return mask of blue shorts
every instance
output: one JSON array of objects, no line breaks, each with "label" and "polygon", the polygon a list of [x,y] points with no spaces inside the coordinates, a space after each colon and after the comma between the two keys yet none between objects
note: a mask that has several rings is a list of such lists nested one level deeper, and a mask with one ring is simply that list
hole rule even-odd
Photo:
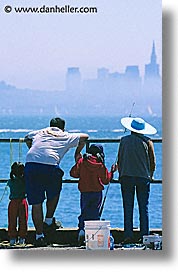
[{"label": "blue shorts", "polygon": [[25,164],[25,178],[26,188],[28,203],[31,205],[33,205],[41,203],[47,198],[47,200],[51,200],[58,195],[59,195],[62,188],[62,177],[65,173],[57,166],[30,162]]}]

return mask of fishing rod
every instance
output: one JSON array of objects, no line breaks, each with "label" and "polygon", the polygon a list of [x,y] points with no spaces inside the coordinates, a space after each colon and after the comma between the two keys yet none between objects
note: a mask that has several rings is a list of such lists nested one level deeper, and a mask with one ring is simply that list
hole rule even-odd
[{"label": "fishing rod", "polygon": [[[106,190],[105,195],[103,199],[103,201],[100,208],[99,213],[99,214],[100,219],[104,208],[104,207],[107,195],[110,185],[110,181],[109,183]],[[136,102],[133,102],[129,115],[130,118],[132,115],[133,110],[135,103]],[[116,159],[114,165],[117,165],[118,159],[118,155],[117,153]],[[125,134],[126,131],[126,127],[124,132]]]},{"label": "fishing rod", "polygon": [[[133,110],[135,103],[134,101],[133,103],[128,117],[131,117],[132,115]],[[125,127],[124,134],[127,130]]]},{"label": "fishing rod", "polygon": [[104,208],[104,206],[106,199],[109,188],[110,184],[110,181],[107,187],[103,201],[99,211],[99,217],[101,218],[102,213]]},{"label": "fishing rod", "polygon": [[133,102],[132,107],[130,112],[129,117],[131,117],[132,113],[135,103],[136,102]]},{"label": "fishing rod", "polygon": [[[110,186],[111,180],[110,181],[107,187],[104,198],[103,197],[103,202],[102,202],[99,212],[99,217],[101,218],[102,213],[104,208],[105,203],[108,191]],[[118,165],[117,164],[118,155],[117,157],[116,155],[116,159],[113,165],[114,166]]]}]

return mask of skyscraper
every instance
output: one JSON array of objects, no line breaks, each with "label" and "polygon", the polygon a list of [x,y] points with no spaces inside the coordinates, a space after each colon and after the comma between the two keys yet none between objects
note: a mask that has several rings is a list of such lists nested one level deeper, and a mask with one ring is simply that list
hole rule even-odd
[{"label": "skyscraper", "polygon": [[79,92],[81,87],[81,76],[80,71],[78,67],[69,67],[67,71],[66,78],[66,90],[69,91],[76,92],[74,91]]},{"label": "skyscraper", "polygon": [[159,64],[157,64],[157,59],[154,40],[153,42],[152,50],[151,54],[150,61],[150,63],[145,65],[145,71],[143,89],[143,97],[145,101],[145,105],[147,106],[147,110],[148,110],[150,114],[161,114],[162,112],[162,104],[161,106],[162,99],[161,101],[162,95],[162,80],[160,76],[159,69]]},{"label": "skyscraper", "polygon": [[159,70],[159,64],[157,64],[157,58],[155,48],[155,42],[153,41],[152,51],[150,61],[150,63],[145,65],[145,81],[148,78],[153,78],[157,77],[156,78],[160,77]]}]

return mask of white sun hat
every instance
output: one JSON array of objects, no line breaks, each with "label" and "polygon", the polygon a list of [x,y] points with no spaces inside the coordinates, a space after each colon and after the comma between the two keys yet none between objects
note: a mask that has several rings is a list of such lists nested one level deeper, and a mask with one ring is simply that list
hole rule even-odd
[{"label": "white sun hat", "polygon": [[146,122],[141,118],[139,118],[125,117],[121,119],[121,124],[127,129],[134,132],[142,134],[146,134],[151,135],[156,134],[157,130],[152,126],[148,123]]}]

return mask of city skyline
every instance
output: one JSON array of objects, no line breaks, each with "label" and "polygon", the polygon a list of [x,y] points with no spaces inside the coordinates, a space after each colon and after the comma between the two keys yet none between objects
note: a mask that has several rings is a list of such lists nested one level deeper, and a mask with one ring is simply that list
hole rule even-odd
[{"label": "city skyline", "polygon": [[[156,52],[155,42],[153,40],[152,48],[150,52],[150,62],[145,64],[145,73],[143,78],[141,78],[138,65],[127,65],[124,73],[110,73],[109,69],[105,68],[98,68],[97,73],[97,77],[88,79],[82,79],[79,67],[71,67],[67,68],[66,79],[66,88],[62,91],[44,91],[28,89],[19,89],[0,80],[0,100],[3,104],[1,107],[1,113],[3,114],[8,113],[13,114],[22,113],[37,113],[44,114],[53,112],[57,115],[61,114],[70,115],[81,115],[86,113],[89,115],[95,114],[106,115],[124,114],[128,114],[130,106],[135,105],[134,110],[138,115],[162,116],[162,79],[160,75]],[[16,106],[12,103],[16,100]],[[10,96],[12,104],[8,99]],[[119,111],[118,108],[118,102],[119,104]]]},{"label": "city skyline", "polygon": [[[65,79],[64,91],[68,90],[66,81],[67,75],[69,70],[76,72],[77,70],[80,75],[80,81],[93,80],[91,79],[103,78],[102,74],[104,73],[106,78],[106,74],[111,77],[115,77],[116,78],[120,76],[128,76],[130,72],[130,77],[132,73],[133,70],[133,76],[138,77],[143,81],[147,76],[147,74],[149,78],[149,73],[153,74],[155,73],[154,77],[159,76],[157,77],[161,77],[160,63],[159,65],[157,62],[157,56],[155,42],[153,39],[152,44],[152,49],[150,50],[150,54],[147,56],[150,56],[150,63],[147,63],[143,64],[145,69],[144,68],[144,73],[142,76],[140,72],[140,68],[137,64],[129,65],[126,64],[125,69],[123,72],[113,71],[115,72],[110,72],[108,68],[101,67],[97,68],[96,67],[95,76],[92,78],[86,79],[82,77],[82,73],[79,67],[72,67],[66,68]],[[0,79],[0,89],[6,88],[15,88],[19,89],[19,87],[17,87],[12,83],[7,83],[5,79]],[[24,88],[26,89],[30,89],[29,87]],[[37,89],[31,89],[33,90],[39,90]],[[148,60],[149,62],[149,57]],[[154,66],[153,68],[151,67]]]},{"label": "city skyline", "polygon": [[[110,72],[108,68],[97,68],[96,77],[93,79],[100,79],[101,81],[105,81],[105,80],[110,78],[115,79],[120,78],[120,79],[124,77],[127,79],[126,80],[134,78],[140,79],[143,83],[151,78],[161,78],[161,75],[160,66],[157,62],[157,58],[155,42],[153,40],[152,48],[150,56],[150,63],[145,64],[145,68],[143,76],[141,76],[139,66],[136,64],[130,65],[126,65],[125,70],[125,71],[121,73],[117,71],[113,72]],[[91,79],[84,79],[82,78],[82,74],[79,67],[69,67],[68,69],[67,67],[66,77],[66,81],[65,90],[75,90],[77,85],[78,89],[79,89],[80,84],[79,82],[90,80],[93,80]]]},{"label": "city skyline", "polygon": [[[80,67],[83,79],[91,78],[95,78],[96,74],[97,68],[101,67],[108,68],[110,72],[118,71],[123,73],[126,64],[131,65],[138,64],[141,76],[143,76],[144,68],[144,64],[148,62],[148,53],[154,39],[157,50],[158,63],[162,66],[162,22],[161,1],[147,0],[149,1],[133,0],[120,1],[114,0],[109,2],[105,0],[101,2],[96,0],[82,2],[83,5],[97,7],[98,14],[18,14],[13,11],[10,13],[4,13],[4,3],[0,2],[1,24],[0,34],[1,38],[0,51],[0,59],[1,63],[0,72],[0,78],[10,84],[23,89],[27,88],[31,89],[50,90],[64,90],[66,69],[70,67]],[[14,0],[11,8],[22,6],[34,7],[34,0],[28,1],[28,5],[21,0]],[[45,4],[50,6],[57,3],[54,1],[45,0]],[[36,0],[35,5],[39,7],[42,5],[42,0]],[[76,0],[74,6],[80,6],[82,1]],[[66,1],[60,0],[60,6],[65,5]],[[68,0],[67,4],[74,5],[74,1]]]}]

